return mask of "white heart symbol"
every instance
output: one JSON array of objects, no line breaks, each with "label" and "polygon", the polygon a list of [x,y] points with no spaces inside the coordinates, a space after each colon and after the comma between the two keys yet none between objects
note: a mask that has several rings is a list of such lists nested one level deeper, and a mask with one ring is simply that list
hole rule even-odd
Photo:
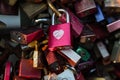
[{"label": "white heart symbol", "polygon": [[53,36],[57,39],[60,40],[58,39],[62,38],[63,34],[64,36],[64,31],[62,30],[56,30],[53,32]]}]

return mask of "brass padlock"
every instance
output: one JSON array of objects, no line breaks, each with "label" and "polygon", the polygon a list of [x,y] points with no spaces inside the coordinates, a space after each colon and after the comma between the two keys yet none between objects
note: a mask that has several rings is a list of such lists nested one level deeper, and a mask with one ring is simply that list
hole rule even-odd
[{"label": "brass padlock", "polygon": [[38,47],[38,43],[39,42],[35,41],[35,49],[33,55],[33,67],[39,69],[43,69],[44,66],[42,62],[42,53],[39,49]]}]

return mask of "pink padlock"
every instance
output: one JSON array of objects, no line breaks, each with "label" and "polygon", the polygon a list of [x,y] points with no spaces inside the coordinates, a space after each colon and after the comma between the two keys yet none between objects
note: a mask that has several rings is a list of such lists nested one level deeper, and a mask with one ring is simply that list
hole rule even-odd
[{"label": "pink padlock", "polygon": [[70,22],[69,15],[67,11],[63,9],[58,9],[58,11],[63,12],[67,15],[66,16],[67,22],[62,24],[56,24],[54,23],[55,19],[54,21],[55,15],[55,13],[53,13],[52,18],[52,24],[49,29],[49,33],[48,36],[49,34],[48,41],[48,47],[50,51],[52,51],[59,48],[71,47],[71,42],[70,27]]}]

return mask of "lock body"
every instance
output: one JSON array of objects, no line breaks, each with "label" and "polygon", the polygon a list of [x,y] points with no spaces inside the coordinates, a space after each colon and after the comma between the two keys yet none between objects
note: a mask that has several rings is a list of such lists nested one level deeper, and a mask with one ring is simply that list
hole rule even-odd
[{"label": "lock body", "polygon": [[41,70],[34,68],[33,67],[33,63],[32,59],[21,59],[19,69],[19,77],[21,77],[31,79],[31,78],[34,79],[40,79],[41,77]]},{"label": "lock body", "polygon": [[120,1],[118,0],[104,0],[104,4],[105,8],[104,9],[106,12],[109,11],[109,14],[107,12],[107,15],[111,15],[112,14],[118,12],[116,13],[120,12]]},{"label": "lock body", "polygon": [[73,36],[78,37],[81,33],[83,29],[84,25],[80,22],[79,18],[75,15],[73,14],[75,13],[71,13],[73,12],[69,10],[71,9],[67,9],[68,12],[70,16],[71,24],[72,28],[72,32]]},{"label": "lock body", "polygon": [[115,41],[112,51],[111,57],[111,61],[114,63],[119,63],[120,61],[120,54],[119,56],[120,50],[120,41]]},{"label": "lock body", "polygon": [[25,12],[26,15],[31,19],[33,19],[35,17],[41,12],[45,11],[47,8],[47,4],[43,3],[38,4],[26,2],[27,3],[24,3],[20,4],[21,8],[22,8],[23,12]]},{"label": "lock body", "polygon": [[120,29],[120,25],[119,27],[120,23],[120,20],[116,20],[118,21],[115,21],[107,25],[107,28],[109,32],[113,32]]},{"label": "lock body", "polygon": [[61,69],[57,59],[54,53],[55,52],[50,52],[52,51],[48,52],[47,56],[46,54],[46,59],[49,66],[50,71],[52,72],[59,73],[60,69]]},{"label": "lock body", "polygon": [[75,80],[75,79],[74,75],[72,71],[68,69],[65,70],[61,73],[57,75],[53,73],[54,74],[44,76],[44,80],[49,80],[47,79],[54,80]]},{"label": "lock body", "polygon": [[35,40],[40,40],[44,35],[43,31],[41,30],[43,29],[37,28],[31,28],[27,29],[18,31],[11,31],[10,35],[11,33],[11,39],[17,42],[18,43],[23,44],[27,44]]},{"label": "lock body", "polygon": [[94,0],[79,0],[81,1],[76,1],[75,5],[75,9],[76,13],[80,18],[85,17],[96,12],[96,6]]},{"label": "lock body", "polygon": [[71,46],[70,32],[70,23],[67,23],[63,24],[53,25],[50,27],[49,34],[49,40],[48,44],[49,48],[54,48],[66,46]]},{"label": "lock body", "polygon": [[[78,63],[81,58],[81,56],[76,53],[76,52],[71,49],[68,49],[64,50],[59,50],[58,53],[62,56],[69,62],[71,66],[75,67],[77,63]],[[74,56],[73,57],[73,55],[74,55]]]},{"label": "lock body", "polygon": [[90,58],[90,53],[85,49],[79,46],[76,51],[81,57],[82,60],[84,61],[88,61]]},{"label": "lock body", "polygon": [[5,80],[10,80],[11,76],[12,68],[12,63],[10,62],[6,62],[5,68],[4,79]]},{"label": "lock body", "polygon": [[53,14],[52,19],[52,24],[49,29],[49,33],[48,36],[49,34],[48,42],[48,46],[49,50],[52,50],[50,51],[54,50],[59,47],[71,46],[71,41],[70,28],[69,17],[68,12],[62,9],[58,9],[60,10],[58,11],[65,12],[67,16],[67,23],[59,24],[54,24],[55,19],[54,21],[55,13]]}]

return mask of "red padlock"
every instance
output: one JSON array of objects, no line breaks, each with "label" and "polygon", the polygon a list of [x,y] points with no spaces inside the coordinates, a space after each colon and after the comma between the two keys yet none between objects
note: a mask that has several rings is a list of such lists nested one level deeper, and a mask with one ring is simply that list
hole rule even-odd
[{"label": "red padlock", "polygon": [[71,46],[71,41],[70,30],[70,26],[69,15],[67,11],[63,9],[58,9],[58,11],[66,13],[67,23],[59,24],[54,25],[54,22],[55,12],[52,16],[52,24],[49,29],[49,36],[48,40],[49,38],[48,42],[48,46],[49,50],[53,51],[54,50],[57,48],[62,47]]},{"label": "red padlock", "polygon": [[12,63],[8,61],[8,63],[7,61],[5,67],[4,80],[10,80],[10,78],[12,70]]},{"label": "red padlock", "polygon": [[85,17],[94,13],[97,11],[96,6],[94,0],[78,0],[77,2],[76,0],[75,6],[75,10],[77,15],[81,18]]},{"label": "red padlock", "polygon": [[41,77],[41,70],[34,68],[33,67],[33,60],[31,59],[21,59],[19,67],[19,77],[21,77],[29,79],[40,79]]}]

